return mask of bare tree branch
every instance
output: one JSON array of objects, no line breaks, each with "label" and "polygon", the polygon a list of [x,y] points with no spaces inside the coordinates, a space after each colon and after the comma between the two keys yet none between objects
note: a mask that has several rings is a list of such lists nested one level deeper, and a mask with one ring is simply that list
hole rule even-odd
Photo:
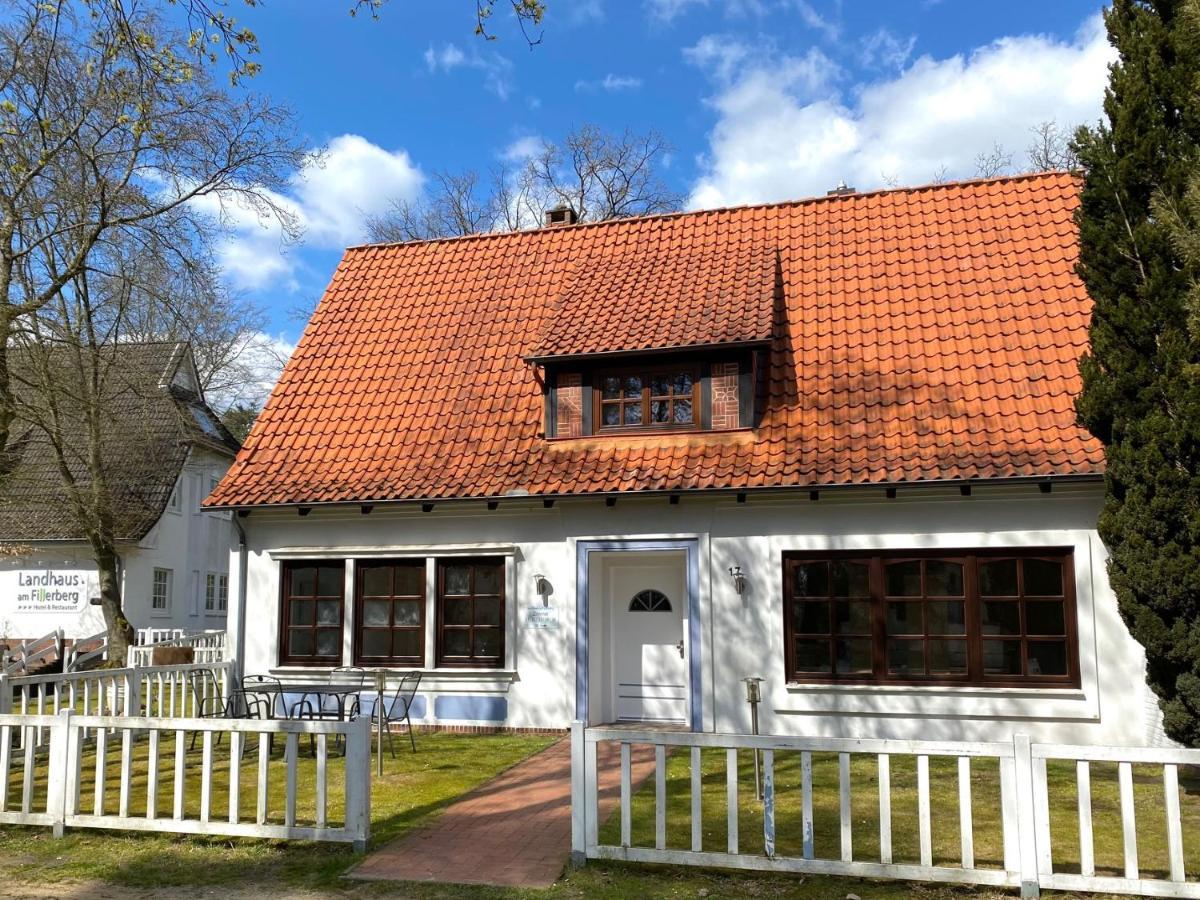
[{"label": "bare tree branch", "polygon": [[976,178],[994,178],[1010,173],[1013,161],[1012,154],[1007,152],[1000,143],[994,143],[990,150],[976,155]]},{"label": "bare tree branch", "polygon": [[470,169],[460,173],[437,172],[432,178],[430,191],[419,200],[395,199],[384,213],[367,219],[368,236],[377,243],[418,240],[499,230],[504,231],[541,226],[546,209],[564,205],[573,208],[580,221],[594,221],[674,211],[682,205],[682,197],[667,186],[659,171],[673,149],[659,133],[638,134],[628,130],[618,135],[609,134],[590,124],[568,134],[561,145],[547,142],[515,172],[504,165],[494,168],[486,180]]}]

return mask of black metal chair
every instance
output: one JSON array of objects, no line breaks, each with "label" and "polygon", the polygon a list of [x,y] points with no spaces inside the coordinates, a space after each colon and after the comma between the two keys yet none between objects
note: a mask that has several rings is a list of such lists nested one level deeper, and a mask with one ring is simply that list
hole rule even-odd
[{"label": "black metal chair", "polygon": [[281,680],[273,676],[261,675],[244,675],[241,682],[241,693],[252,717],[267,719],[277,719],[277,704],[283,718],[287,716],[286,701]]},{"label": "black metal chair", "polygon": [[357,716],[360,702],[361,691],[365,685],[367,674],[365,668],[358,666],[345,666],[332,669],[330,677],[330,683],[354,688],[355,692],[341,704],[334,698],[327,698],[334,701],[330,710],[331,704],[327,702],[322,705],[322,712],[327,713],[331,711],[337,715],[344,715],[344,719],[351,720]]},{"label": "black metal chair", "polygon": [[[352,720],[358,716],[360,693],[366,678],[366,670],[358,666],[343,666],[334,668],[330,674],[330,684],[347,690],[347,694],[340,695],[313,693],[305,695],[293,709],[296,717],[311,720],[338,721]],[[315,754],[315,737],[310,733],[310,751]],[[335,743],[340,747],[340,735]]]},{"label": "black metal chair", "polygon": [[[270,720],[278,718],[304,718],[312,709],[311,703],[303,696],[288,709],[288,700],[281,680],[273,676],[263,675],[245,675],[242,679],[241,692],[248,711],[248,717]],[[273,752],[274,740],[274,732],[268,735],[268,752]]]},{"label": "black metal chair", "polygon": [[421,672],[411,672],[403,675],[389,701],[386,695],[381,709],[377,697],[370,714],[370,719],[373,728],[378,728],[382,716],[390,754],[395,759],[394,741],[391,729],[392,724],[405,723],[413,752],[416,752],[414,732],[410,716],[411,708],[422,677]]},{"label": "black metal chair", "polygon": [[[194,710],[197,718],[206,719],[234,719],[251,717],[253,706],[260,701],[246,699],[240,690],[230,690],[226,696],[222,694],[219,680],[214,670],[203,669],[193,673],[189,681],[194,700]],[[194,749],[199,732],[192,732],[189,750]],[[224,732],[217,732],[217,745],[221,740]]]}]

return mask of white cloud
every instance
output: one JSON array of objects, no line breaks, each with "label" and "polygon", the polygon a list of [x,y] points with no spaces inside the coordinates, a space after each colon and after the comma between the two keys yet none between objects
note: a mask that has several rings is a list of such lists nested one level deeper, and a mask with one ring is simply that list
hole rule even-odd
[{"label": "white cloud", "polygon": [[507,100],[511,94],[513,86],[513,65],[509,59],[495,52],[482,54],[472,48],[469,53],[452,43],[446,43],[439,49],[430,44],[423,55],[427,70],[433,74],[448,74],[459,68],[467,68],[481,72],[484,77],[484,88],[502,100]]},{"label": "white cloud", "polygon": [[296,342],[281,334],[273,335],[263,332],[256,332],[245,339],[229,370],[223,373],[219,385],[206,391],[206,398],[215,409],[226,410],[235,404],[262,405],[277,381],[287,360],[296,348]]},{"label": "white cloud", "polygon": [[[311,246],[338,249],[365,239],[364,218],[384,211],[393,198],[414,199],[420,192],[424,177],[404,149],[387,150],[358,135],[346,134],[334,138],[323,148],[309,157],[285,194],[267,193],[273,203],[293,216],[303,231],[300,241]],[[196,207],[223,220],[230,233],[219,249],[221,264],[232,287],[256,291],[274,285],[292,293],[299,288],[295,275],[298,264],[277,221],[234,199],[209,196],[195,200]]]},{"label": "white cloud", "polygon": [[537,135],[526,135],[511,142],[500,152],[500,157],[507,162],[523,162],[535,156],[543,148],[543,140]]},{"label": "white cloud", "polygon": [[660,21],[669,23],[691,6],[708,6],[708,0],[650,0],[647,4],[651,17]]},{"label": "white cloud", "polygon": [[603,21],[606,17],[606,12],[604,0],[572,0],[567,12],[567,20],[570,25],[577,25]]},{"label": "white cloud", "polygon": [[420,191],[423,177],[407,152],[401,149],[389,151],[358,135],[343,134],[330,141],[321,159],[314,157],[304,168],[296,180],[294,193],[305,227],[306,240],[317,245],[338,248],[363,239],[363,215],[382,212],[391,198],[414,199]]},{"label": "white cloud", "polygon": [[1051,119],[1068,128],[1098,117],[1112,52],[1098,15],[1088,19],[1072,40],[1034,34],[1003,38],[970,53],[939,60],[923,55],[894,77],[839,91],[839,74],[831,65],[822,72],[823,57],[770,54],[751,57],[740,44],[707,37],[688,51],[687,58],[707,71],[716,91],[709,101],[718,116],[690,203],[694,208],[777,200],[824,193],[842,179],[862,190],[878,186],[891,177],[909,185],[928,182],[943,168],[950,177],[972,177],[978,154],[998,143],[1020,156],[1032,140],[1031,127]]},{"label": "white cloud", "polygon": [[864,67],[894,68],[899,69],[905,65],[911,55],[917,40],[915,34],[903,39],[893,34],[886,28],[882,28],[860,39],[859,55],[860,61]]},{"label": "white cloud", "polygon": [[796,11],[804,23],[811,29],[819,31],[832,41],[836,41],[840,34],[840,28],[838,24],[820,13],[808,0],[785,0],[783,5]]},{"label": "white cloud", "polygon": [[452,43],[446,43],[439,52],[431,44],[424,53],[425,63],[430,72],[442,71],[447,72],[465,63],[467,58],[464,52]]},{"label": "white cloud", "polygon": [[590,80],[580,80],[575,83],[575,90],[590,92],[601,90],[612,93],[639,89],[643,83],[642,78],[631,76],[624,76],[608,73],[602,79]]}]

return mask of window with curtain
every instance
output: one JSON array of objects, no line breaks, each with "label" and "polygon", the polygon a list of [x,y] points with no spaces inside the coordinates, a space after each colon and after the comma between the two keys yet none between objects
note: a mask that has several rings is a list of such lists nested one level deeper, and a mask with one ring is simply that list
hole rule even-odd
[{"label": "window with curtain", "polygon": [[792,681],[857,681],[985,685],[1077,685],[1079,680],[1072,554],[1068,551],[979,551],[936,554],[914,552],[832,555],[786,554],[784,560],[784,621],[787,676]]},{"label": "window with curtain", "polygon": [[424,665],[425,559],[385,561],[361,561],[357,563],[356,620],[358,628],[355,645],[355,664],[374,666],[401,666],[420,667]]},{"label": "window with curtain", "polygon": [[281,662],[285,664],[325,666],[341,665],[344,612],[344,562],[339,560],[285,561],[282,570],[282,593]]},{"label": "window with curtain", "polygon": [[438,666],[496,668],[503,667],[505,654],[505,564],[503,558],[476,558],[472,559],[440,559],[437,563],[437,599],[438,633],[437,662]]}]

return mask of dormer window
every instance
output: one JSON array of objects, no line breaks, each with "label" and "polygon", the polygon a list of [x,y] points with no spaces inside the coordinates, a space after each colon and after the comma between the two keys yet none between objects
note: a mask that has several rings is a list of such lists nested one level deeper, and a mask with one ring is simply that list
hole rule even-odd
[{"label": "dormer window", "polygon": [[545,436],[561,439],[698,431],[728,431],[753,427],[765,386],[758,379],[776,335],[776,314],[783,291],[779,252],[769,245],[744,242],[729,246],[634,248],[573,260],[571,275],[524,359],[541,370],[537,378],[546,396]]},{"label": "dormer window", "polygon": [[726,350],[714,348],[702,353],[661,354],[620,360],[572,360],[546,366],[544,382],[548,395],[546,434],[553,439],[694,431],[725,431],[752,427],[754,418],[755,372],[761,370],[761,350]]},{"label": "dormer window", "polygon": [[696,366],[687,365],[653,369],[639,368],[599,372],[595,394],[596,419],[599,431],[615,429],[685,429],[698,427],[700,377]]}]

